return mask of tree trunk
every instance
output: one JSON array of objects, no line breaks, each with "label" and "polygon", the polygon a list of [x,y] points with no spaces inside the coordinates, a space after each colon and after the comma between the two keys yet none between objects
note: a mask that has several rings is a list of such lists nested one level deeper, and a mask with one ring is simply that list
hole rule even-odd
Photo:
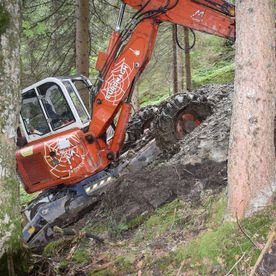
[{"label": "tree trunk", "polygon": [[138,110],[139,110],[140,106],[139,99],[139,94],[138,85],[136,85],[133,92],[132,101],[132,105],[135,112]]},{"label": "tree trunk", "polygon": [[188,91],[192,91],[192,81],[191,70],[190,53],[189,36],[189,29],[185,27],[184,28],[184,38],[185,56],[185,66],[186,84],[186,88]]},{"label": "tree trunk", "polygon": [[[184,87],[184,74],[183,69],[184,65],[183,58],[183,50],[177,46],[176,48],[177,52],[177,80],[178,86],[177,84],[178,89],[178,93],[179,92],[183,91]],[[176,34],[177,36],[177,33]]]},{"label": "tree trunk", "polygon": [[236,31],[237,35],[236,46],[236,63],[235,88],[233,102],[233,110],[231,126],[228,169],[229,192],[228,199],[228,212],[231,218],[240,218],[245,216],[249,216],[256,211],[270,203],[275,189],[275,150],[273,141],[274,137],[275,95],[276,94],[275,83],[276,76],[274,28],[275,23],[273,17],[273,0],[265,0],[261,1],[253,0],[236,1]]},{"label": "tree trunk", "polygon": [[77,72],[78,74],[82,74],[87,77],[89,76],[89,1],[87,0],[76,0],[76,66]]},{"label": "tree trunk", "polygon": [[[15,144],[17,120],[17,116],[20,106],[20,58],[19,54],[20,44],[20,0],[2,0],[0,4],[1,23],[0,34],[0,275],[15,275],[15,273],[24,272],[21,268],[21,264],[14,261],[14,255],[18,255],[18,251],[20,248],[21,226],[19,199],[19,186],[16,175],[15,152],[16,149]],[[7,18],[3,25],[3,18]]]},{"label": "tree trunk", "polygon": [[177,66],[177,53],[176,36],[177,28],[175,24],[173,24],[172,27],[172,41],[173,59],[173,94],[179,93],[178,92],[178,83]]}]

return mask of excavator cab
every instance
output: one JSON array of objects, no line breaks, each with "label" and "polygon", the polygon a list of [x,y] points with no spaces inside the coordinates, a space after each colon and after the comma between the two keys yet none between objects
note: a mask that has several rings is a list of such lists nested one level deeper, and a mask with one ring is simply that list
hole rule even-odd
[{"label": "excavator cab", "polygon": [[[47,78],[28,87],[22,91],[22,106],[20,116],[21,133],[24,138],[25,136],[25,143],[29,143],[48,136],[74,128],[82,129],[88,126],[90,121],[90,116],[84,103],[81,97],[81,93],[86,98],[86,102],[89,102],[89,90],[91,85],[90,81],[82,76],[78,77],[55,77]],[[86,93],[82,92],[86,89]]]}]

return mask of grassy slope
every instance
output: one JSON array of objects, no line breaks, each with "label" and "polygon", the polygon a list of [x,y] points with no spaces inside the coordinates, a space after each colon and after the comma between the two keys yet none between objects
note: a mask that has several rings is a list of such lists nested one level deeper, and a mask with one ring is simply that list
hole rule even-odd
[{"label": "grassy slope", "polygon": [[[88,240],[80,236],[75,237],[68,242],[62,239],[51,243],[44,249],[44,256],[52,258],[56,270],[62,273],[76,270],[83,271],[89,275],[136,275],[141,271],[143,275],[178,275],[225,275],[230,272],[234,275],[248,275],[261,251],[252,244],[251,240],[260,248],[264,247],[271,224],[275,221],[276,206],[267,209],[255,215],[254,217],[237,222],[224,222],[224,212],[226,205],[225,192],[217,196],[203,195],[201,203],[196,207],[179,199],[165,205],[151,214],[145,214],[125,224],[111,226],[110,222],[112,218],[99,222],[90,222],[82,229],[87,232],[92,232],[101,235],[108,233],[113,237],[112,242],[108,241],[104,244],[97,244],[92,240]],[[64,257],[55,257],[59,255]],[[186,274],[177,274],[181,272]]]}]

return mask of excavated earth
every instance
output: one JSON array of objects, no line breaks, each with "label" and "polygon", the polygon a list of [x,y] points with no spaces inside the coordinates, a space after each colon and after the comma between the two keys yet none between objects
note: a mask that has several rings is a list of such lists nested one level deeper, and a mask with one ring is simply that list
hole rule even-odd
[{"label": "excavated earth", "polygon": [[138,171],[125,174],[115,181],[110,187],[104,197],[99,208],[107,210],[112,210],[113,217],[119,224],[132,219],[143,212],[155,209],[161,206],[161,205],[178,197],[184,198],[195,203],[200,199],[200,194],[203,190],[210,189],[215,193],[219,192],[226,186],[227,182],[226,164],[230,126],[231,112],[231,98],[233,91],[233,85],[210,85],[192,92],[198,95],[206,96],[211,104],[213,113],[198,127],[175,146],[172,147],[172,152],[163,152],[150,164],[146,167]]}]

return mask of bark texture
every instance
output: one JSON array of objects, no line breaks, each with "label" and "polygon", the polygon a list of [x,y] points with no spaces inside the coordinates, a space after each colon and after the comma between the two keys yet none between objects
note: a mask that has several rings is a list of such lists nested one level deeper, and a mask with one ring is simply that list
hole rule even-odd
[{"label": "bark texture", "polygon": [[189,29],[185,27],[184,28],[184,38],[185,56],[185,66],[186,84],[186,88],[188,91],[192,91],[192,80],[191,69],[190,52],[189,32]]},{"label": "bark texture", "polygon": [[178,70],[177,61],[177,47],[176,43],[177,27],[174,23],[172,26],[172,43],[173,61],[173,94],[175,94],[179,92],[178,89],[178,81],[177,68]]},{"label": "bark texture", "polygon": [[184,84],[183,77],[183,66],[182,49],[179,48],[176,42],[178,38],[177,25],[173,24],[172,29],[172,40],[173,46],[172,44],[173,56],[173,94],[179,93],[182,91],[183,91],[184,86],[182,85]]},{"label": "bark texture", "polygon": [[275,150],[273,141],[274,135],[275,100],[275,81],[276,77],[275,62],[275,44],[274,35],[273,0],[265,0],[261,1],[253,0],[236,1],[236,21],[237,25],[236,30],[237,34],[236,47],[236,64],[235,87],[233,101],[233,110],[231,126],[229,156],[228,170],[229,192],[228,213],[231,218],[249,216],[270,203],[275,187]]},{"label": "bark texture", "polygon": [[20,99],[19,93],[20,79],[20,59],[19,55],[20,43],[20,1],[16,0],[6,0],[0,2],[0,8],[4,8],[9,18],[7,26],[0,32],[0,275],[19,275],[19,273],[24,273],[24,266],[20,240],[21,234],[21,225],[19,199],[19,186],[16,175],[15,152],[16,149],[15,144],[17,120],[17,115],[19,111]]},{"label": "bark texture", "polygon": [[[184,74],[183,69],[184,65],[183,58],[183,50],[179,47],[177,45],[176,51],[177,49],[177,80],[178,92],[179,92],[183,91],[184,87]],[[182,32],[182,29],[181,30]],[[181,36],[182,38],[182,35]]]},{"label": "bark texture", "polygon": [[89,76],[89,1],[87,0],[76,0],[76,66],[77,72],[78,74],[82,74],[87,77]]}]

